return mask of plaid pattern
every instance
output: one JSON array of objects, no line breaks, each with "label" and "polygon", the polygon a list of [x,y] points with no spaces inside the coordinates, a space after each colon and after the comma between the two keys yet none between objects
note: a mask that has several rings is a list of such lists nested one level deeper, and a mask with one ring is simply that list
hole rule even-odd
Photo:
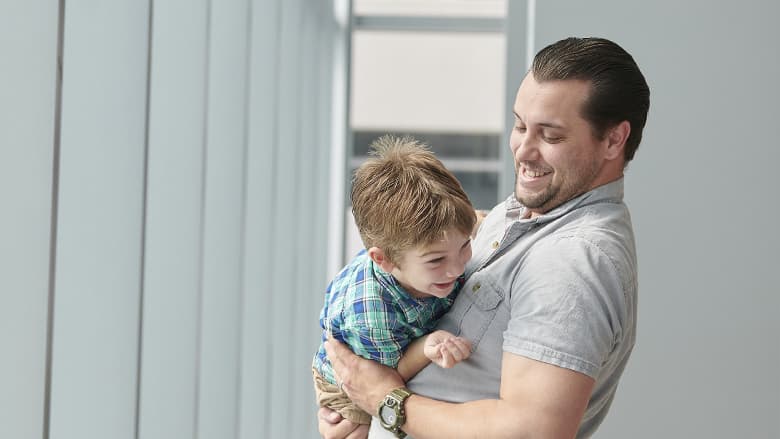
[{"label": "plaid pattern", "polygon": [[313,366],[328,382],[335,383],[333,370],[324,350],[324,343],[329,333],[336,339],[345,343],[358,355],[391,367],[396,367],[407,345],[413,340],[431,331],[439,319],[450,307],[463,282],[463,277],[458,279],[452,293],[446,298],[427,297],[419,299],[410,296],[393,277],[376,266],[363,249],[335,278],[327,288],[324,306],[320,315],[320,324],[323,329],[320,347],[313,361]]}]

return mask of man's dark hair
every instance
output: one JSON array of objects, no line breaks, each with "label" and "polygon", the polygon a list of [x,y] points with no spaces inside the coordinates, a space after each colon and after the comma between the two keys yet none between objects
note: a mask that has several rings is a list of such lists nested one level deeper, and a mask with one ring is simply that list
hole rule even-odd
[{"label": "man's dark hair", "polygon": [[596,137],[602,140],[608,129],[625,120],[630,123],[631,130],[625,146],[624,155],[626,165],[632,159],[640,143],[649,108],[649,88],[643,76],[631,55],[614,42],[601,38],[572,38],[561,40],[542,49],[534,58],[531,70],[537,82],[574,79],[590,81],[590,93],[582,109],[582,116],[590,123]]}]

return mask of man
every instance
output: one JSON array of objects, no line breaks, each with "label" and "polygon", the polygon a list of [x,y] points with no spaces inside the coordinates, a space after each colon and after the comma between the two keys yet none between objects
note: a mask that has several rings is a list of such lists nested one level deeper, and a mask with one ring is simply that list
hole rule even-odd
[{"label": "man", "polygon": [[[636,254],[630,216],[623,199],[623,172],[639,145],[649,106],[649,88],[633,58],[615,43],[599,38],[568,38],[540,50],[519,89],[514,105],[515,123],[510,140],[516,174],[515,194],[488,213],[473,244],[474,256],[466,270],[468,279],[450,312],[440,322],[439,327],[472,341],[472,357],[449,370],[427,367],[406,385],[395,372],[354,355],[338,341],[325,343],[337,376],[350,398],[381,421],[373,420],[371,437],[403,437],[405,433],[416,438],[501,437],[583,438],[591,436],[607,413],[635,341],[637,286]],[[320,430],[325,438],[364,437],[366,432],[324,410],[320,412]]]}]

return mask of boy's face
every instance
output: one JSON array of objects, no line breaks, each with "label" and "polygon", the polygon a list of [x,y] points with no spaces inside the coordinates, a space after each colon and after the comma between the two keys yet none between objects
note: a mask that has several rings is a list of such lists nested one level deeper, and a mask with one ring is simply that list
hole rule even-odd
[{"label": "boy's face", "polygon": [[451,293],[457,279],[465,270],[465,265],[472,255],[470,237],[454,229],[450,229],[443,234],[442,239],[431,244],[400,252],[399,263],[392,266],[392,270],[388,270],[403,287],[414,297],[421,298],[426,296],[445,297]]}]

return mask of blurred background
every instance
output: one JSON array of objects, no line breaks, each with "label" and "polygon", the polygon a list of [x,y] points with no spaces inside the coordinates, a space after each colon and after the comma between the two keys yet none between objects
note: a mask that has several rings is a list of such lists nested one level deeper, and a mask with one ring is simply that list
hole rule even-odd
[{"label": "blurred background", "polygon": [[348,210],[350,172],[365,158],[369,143],[383,133],[411,134],[425,141],[457,175],[478,208],[490,208],[510,193],[513,179],[508,143],[513,97],[535,51],[568,35],[612,38],[633,55],[651,86],[651,110],[642,145],[626,174],[626,200],[632,212],[640,255],[639,339],[612,408],[596,438],[780,438],[780,289],[777,285],[780,144],[776,128],[780,110],[780,4],[767,0],[728,2],[508,0],[283,0],[55,1],[0,2],[0,350],[0,438],[238,438],[318,438],[310,366],[319,341],[318,317],[327,281],[361,245]]}]

